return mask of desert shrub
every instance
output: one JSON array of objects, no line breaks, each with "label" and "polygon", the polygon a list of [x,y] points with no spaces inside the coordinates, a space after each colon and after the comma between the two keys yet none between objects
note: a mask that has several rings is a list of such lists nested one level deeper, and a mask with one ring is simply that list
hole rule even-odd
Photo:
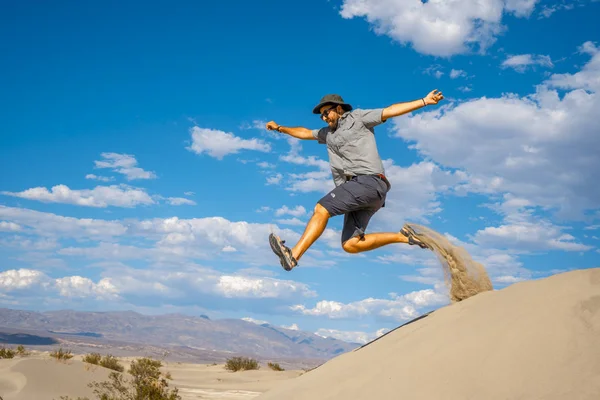
[{"label": "desert shrub", "polygon": [[106,368],[114,370],[119,372],[123,372],[124,371],[124,367],[119,363],[117,358],[109,354],[105,356],[99,361],[99,365]]},{"label": "desert shrub", "polygon": [[9,348],[5,348],[4,347],[0,348],[0,359],[13,359],[16,353],[15,351]]},{"label": "desert shrub", "polygon": [[99,365],[100,361],[102,357],[100,353],[89,353],[82,358],[82,361],[88,363],[96,365]]},{"label": "desert shrub", "polygon": [[275,371],[284,371],[284,369],[277,363],[273,363],[269,362],[268,364],[269,368],[270,368]]},{"label": "desert shrub", "polygon": [[259,366],[257,361],[253,359],[245,357],[234,357],[229,359],[228,358],[224,368],[231,371],[250,370],[258,370]]},{"label": "desert shrub", "polygon": [[17,355],[22,356],[26,356],[30,354],[23,345],[18,345],[16,349],[16,351]]},{"label": "desert shrub", "polygon": [[58,360],[67,360],[72,358],[73,356],[70,350],[65,351],[61,346],[59,349],[54,351],[55,352],[50,353],[50,356],[57,359]]},{"label": "desert shrub", "polygon": [[181,400],[177,388],[170,389],[167,381],[160,371],[162,364],[159,360],[154,360],[150,358],[141,358],[131,362],[131,365],[128,371],[133,378],[130,380],[125,379],[124,375],[116,372],[111,372],[109,376],[109,381],[99,383],[95,382],[89,385],[94,388],[94,392],[99,400]]}]

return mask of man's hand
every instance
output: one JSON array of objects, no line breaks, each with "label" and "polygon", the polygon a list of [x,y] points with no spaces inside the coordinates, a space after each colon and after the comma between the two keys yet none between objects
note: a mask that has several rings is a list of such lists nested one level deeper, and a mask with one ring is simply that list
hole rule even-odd
[{"label": "man's hand", "polygon": [[424,98],[425,103],[428,105],[434,105],[444,98],[441,91],[440,91],[436,89],[432,91]]},{"label": "man's hand", "polygon": [[277,130],[279,127],[279,125],[273,121],[271,121],[266,124],[266,129],[269,130]]}]

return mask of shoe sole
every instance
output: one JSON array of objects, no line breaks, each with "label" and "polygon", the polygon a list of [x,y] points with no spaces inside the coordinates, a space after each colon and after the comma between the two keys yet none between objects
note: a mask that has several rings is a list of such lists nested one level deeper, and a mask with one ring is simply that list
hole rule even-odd
[{"label": "shoe sole", "polygon": [[[415,236],[418,236],[416,232],[409,226],[405,226],[401,229],[401,233],[409,238],[409,243],[412,244],[419,246],[421,248],[426,249],[433,250],[431,247],[419,239],[417,238],[415,243]],[[410,242],[412,238],[413,243],[410,243]]]},{"label": "shoe sole", "polygon": [[279,238],[273,234],[269,234],[269,243],[272,250],[280,259],[280,263],[283,268],[287,271],[291,271],[292,268],[288,267],[284,261],[285,256],[282,251]]}]

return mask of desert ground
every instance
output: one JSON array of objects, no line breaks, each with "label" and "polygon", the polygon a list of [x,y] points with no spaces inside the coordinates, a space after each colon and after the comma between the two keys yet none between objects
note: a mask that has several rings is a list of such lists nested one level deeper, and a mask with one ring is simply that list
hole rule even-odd
[{"label": "desert ground", "polygon": [[[95,400],[93,389],[86,386],[93,381],[107,381],[111,370],[83,362],[80,354],[66,361],[58,361],[50,357],[48,352],[33,352],[27,356],[10,359],[0,359],[0,396],[5,400],[59,400],[61,396],[67,395],[74,399],[86,396],[91,400]],[[168,380],[170,388],[177,387],[182,400],[201,399],[211,400],[248,399],[254,398],[285,380],[297,377],[306,371],[300,370],[273,371],[265,365],[258,370],[230,372],[225,369],[223,364],[198,364],[163,361],[162,371],[171,373],[172,380]],[[127,368],[133,358],[119,358],[120,363]]]}]

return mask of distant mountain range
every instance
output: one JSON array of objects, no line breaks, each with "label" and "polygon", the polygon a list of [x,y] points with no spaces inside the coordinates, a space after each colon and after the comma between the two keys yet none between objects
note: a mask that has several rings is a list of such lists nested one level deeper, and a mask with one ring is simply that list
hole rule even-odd
[{"label": "distant mountain range", "polygon": [[86,312],[66,310],[46,312],[37,312],[0,308],[0,327],[47,332],[53,334],[98,338],[114,341],[161,346],[187,347],[192,349],[242,354],[250,356],[278,358],[309,358],[328,359],[359,347],[359,345],[331,338],[323,338],[313,333],[287,329],[266,324],[259,325],[239,319],[210,320],[207,316],[194,317],[178,314],[154,315],[145,315],[130,311],[120,312]]}]

